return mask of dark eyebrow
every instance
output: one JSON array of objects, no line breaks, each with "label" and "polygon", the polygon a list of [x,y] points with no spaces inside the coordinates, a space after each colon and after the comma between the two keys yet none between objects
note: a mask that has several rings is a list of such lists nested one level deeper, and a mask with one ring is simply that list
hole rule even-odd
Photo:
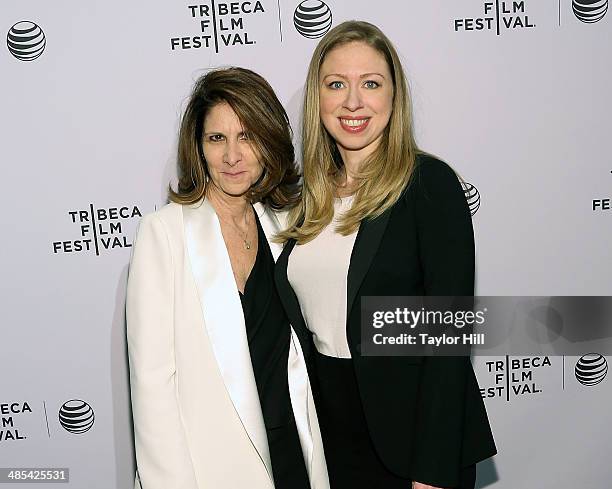
[{"label": "dark eyebrow", "polygon": [[[204,137],[212,135],[219,135],[226,136],[225,133],[224,133],[220,131],[211,131],[207,132],[204,132],[202,133]],[[238,136],[248,136],[249,134],[249,132],[245,130],[242,131],[238,133]]]}]

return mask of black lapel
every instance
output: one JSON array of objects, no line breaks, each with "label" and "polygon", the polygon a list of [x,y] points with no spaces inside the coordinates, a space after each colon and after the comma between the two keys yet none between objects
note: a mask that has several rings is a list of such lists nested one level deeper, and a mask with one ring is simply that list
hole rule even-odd
[{"label": "black lapel", "polygon": [[290,322],[299,338],[302,348],[308,350],[308,346],[310,342],[309,333],[306,328],[302,315],[300,306],[297,298],[288,280],[287,273],[288,259],[296,243],[295,239],[290,239],[286,244],[275,265],[275,280],[279,296],[284,307]]},{"label": "black lapel", "polygon": [[392,208],[391,208],[375,219],[362,221],[353,248],[351,255],[347,279],[347,321],[360,287],[379,247],[388,223]]}]

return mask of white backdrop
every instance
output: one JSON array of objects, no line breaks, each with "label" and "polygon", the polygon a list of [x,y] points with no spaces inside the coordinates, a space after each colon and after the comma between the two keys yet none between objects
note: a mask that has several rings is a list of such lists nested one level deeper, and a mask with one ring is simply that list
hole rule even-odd
[{"label": "white backdrop", "polygon": [[[131,242],[139,217],[165,202],[167,184],[175,175],[175,149],[179,117],[194,80],[210,66],[237,65],[253,69],[268,79],[287,108],[297,133],[302,89],[309,57],[317,41],[299,33],[293,21],[299,0],[145,2],[141,0],[93,2],[27,0],[1,3],[0,25],[8,41],[0,52],[3,174],[2,209],[2,337],[0,357],[0,467],[70,467],[70,488],[129,489],[134,476],[125,342],[124,297]],[[480,194],[480,207],[473,217],[477,241],[478,293],[482,295],[612,295],[610,272],[612,158],[606,147],[612,130],[609,114],[612,103],[612,17],[606,0],[508,0],[451,0],[405,1],[307,0],[302,7],[319,6],[319,32],[346,19],[363,19],[377,24],[396,43],[411,81],[419,145],[447,160]],[[474,360],[500,454],[479,466],[479,488],[603,489],[612,478],[611,379],[590,386],[579,383],[574,373],[577,357],[494,358]],[[78,413],[75,422],[60,422],[59,411]]]}]

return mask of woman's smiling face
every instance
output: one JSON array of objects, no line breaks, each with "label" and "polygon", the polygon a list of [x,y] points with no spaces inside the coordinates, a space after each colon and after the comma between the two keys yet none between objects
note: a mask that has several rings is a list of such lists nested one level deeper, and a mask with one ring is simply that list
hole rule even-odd
[{"label": "woman's smiling face", "polygon": [[332,49],[325,57],[320,69],[320,94],[319,103],[321,120],[325,128],[337,143],[339,150],[363,152],[364,158],[372,153],[378,145],[392,113],[394,90],[391,72],[383,54],[363,42],[356,41]]}]

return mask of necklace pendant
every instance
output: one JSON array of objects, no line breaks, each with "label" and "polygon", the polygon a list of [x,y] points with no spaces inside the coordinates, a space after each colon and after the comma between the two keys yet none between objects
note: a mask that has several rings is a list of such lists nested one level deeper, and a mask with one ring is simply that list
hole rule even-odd
[{"label": "necklace pendant", "polygon": [[246,250],[250,250],[251,249],[251,245],[245,238],[244,242],[244,246]]}]

